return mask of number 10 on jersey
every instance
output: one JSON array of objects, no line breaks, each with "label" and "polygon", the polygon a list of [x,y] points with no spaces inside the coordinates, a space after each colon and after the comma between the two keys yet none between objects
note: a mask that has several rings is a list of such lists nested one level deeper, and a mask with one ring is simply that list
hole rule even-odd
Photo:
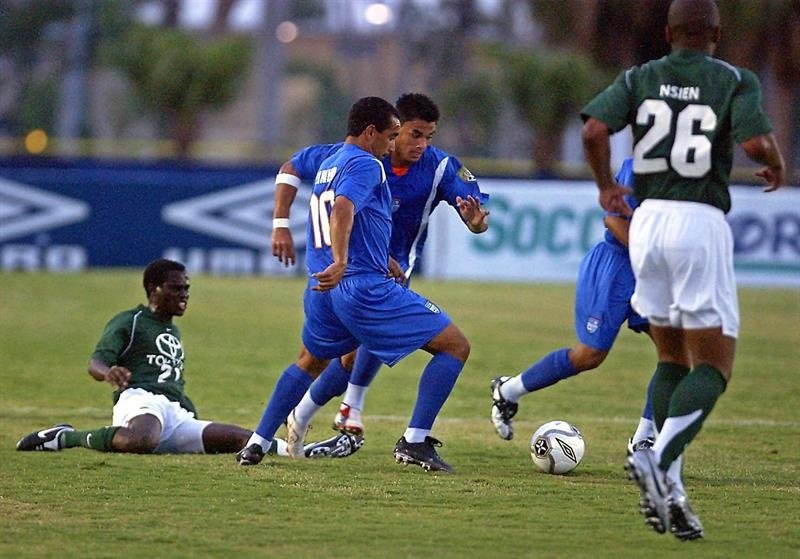
[{"label": "number 10 on jersey", "polygon": [[335,194],[333,190],[326,190],[318,195],[315,193],[311,195],[310,202],[311,221],[315,248],[322,248],[323,246],[331,246],[330,225],[330,221],[329,216],[334,203]]}]

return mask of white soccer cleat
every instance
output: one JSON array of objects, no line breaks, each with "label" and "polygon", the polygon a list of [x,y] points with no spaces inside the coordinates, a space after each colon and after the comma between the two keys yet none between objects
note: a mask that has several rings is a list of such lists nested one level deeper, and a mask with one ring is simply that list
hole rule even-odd
[{"label": "white soccer cleat", "polygon": [[361,419],[360,410],[342,402],[333,422],[333,429],[352,435],[363,437],[364,429],[364,425]]},{"label": "white soccer cleat", "polygon": [[518,403],[511,402],[502,397],[500,390],[501,386],[512,377],[502,376],[493,378],[490,384],[492,399],[491,416],[491,420],[499,436],[505,440],[511,440],[513,437],[513,423],[512,419],[516,414],[518,410]]},{"label": "white soccer cleat", "polygon": [[289,456],[293,458],[305,458],[304,441],[309,428],[308,426],[302,427],[296,419],[294,408],[287,418],[286,426],[287,432],[287,451]]},{"label": "white soccer cleat", "polygon": [[628,472],[629,479],[635,482],[640,488],[640,511],[645,517],[645,523],[659,533],[664,533],[670,529],[669,496],[665,472],[661,470],[656,462],[654,452],[648,448],[634,452],[627,460],[625,468]]},{"label": "white soccer cleat", "polygon": [[692,540],[704,537],[704,530],[699,518],[694,512],[689,503],[688,498],[684,490],[676,484],[672,482],[669,489],[669,512],[671,524],[670,531],[675,537],[681,540]]}]

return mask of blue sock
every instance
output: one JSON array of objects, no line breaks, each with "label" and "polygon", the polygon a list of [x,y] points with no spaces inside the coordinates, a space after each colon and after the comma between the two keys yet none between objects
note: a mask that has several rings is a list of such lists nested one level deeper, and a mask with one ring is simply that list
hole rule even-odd
[{"label": "blue sock", "polygon": [[341,395],[346,391],[348,382],[350,378],[350,374],[342,365],[338,358],[331,361],[329,365],[313,383],[310,389],[310,395],[312,399],[317,405],[322,406],[334,398]]},{"label": "blue sock", "polygon": [[350,377],[350,382],[355,385],[360,386],[369,386],[382,365],[382,361],[364,348],[360,347],[357,351],[356,358],[352,373]]},{"label": "blue sock", "polygon": [[286,369],[278,380],[255,433],[266,439],[272,439],[279,426],[283,423],[290,412],[301,400],[311,384],[313,379],[303,370],[293,364]]},{"label": "blue sock", "polygon": [[438,414],[448,397],[464,365],[460,360],[448,354],[442,353],[436,353],[422,372],[419,383],[418,394],[409,427],[430,430]]},{"label": "blue sock", "polygon": [[653,381],[655,374],[651,379],[648,385],[646,401],[645,405],[642,412],[641,417],[651,420],[653,419],[653,410],[652,406],[651,395],[650,397]]},{"label": "blue sock", "polygon": [[552,385],[566,378],[576,375],[578,372],[569,360],[568,357],[569,348],[563,348],[546,355],[524,372],[522,374],[521,379],[524,386],[529,393]]}]

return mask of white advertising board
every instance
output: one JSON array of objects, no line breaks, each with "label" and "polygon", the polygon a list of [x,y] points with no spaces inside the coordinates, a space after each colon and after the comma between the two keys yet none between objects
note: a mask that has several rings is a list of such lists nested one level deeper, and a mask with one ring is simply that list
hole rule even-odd
[{"label": "white advertising board", "polygon": [[[484,179],[480,181],[482,191],[489,193],[490,229],[482,235],[470,235],[453,210],[441,207],[432,215],[424,257],[424,275],[431,278],[451,278],[487,281],[519,281],[570,282],[575,280],[581,258],[603,236],[602,213],[597,201],[597,190],[593,182],[496,180]],[[755,187],[731,187],[733,208],[728,217],[734,234],[736,273],[739,285],[800,287],[800,189],[787,188],[768,194]]]}]

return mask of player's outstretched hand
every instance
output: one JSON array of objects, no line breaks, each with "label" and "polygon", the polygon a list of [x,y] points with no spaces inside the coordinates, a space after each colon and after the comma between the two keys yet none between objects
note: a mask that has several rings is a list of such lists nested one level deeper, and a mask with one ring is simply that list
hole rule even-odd
[{"label": "player's outstretched hand", "polygon": [[765,167],[754,174],[767,182],[767,186],[764,188],[764,192],[772,192],[778,190],[784,183],[785,178],[784,175],[784,168],[782,167],[776,169],[771,167]]},{"label": "player's outstretched hand", "polygon": [[287,267],[296,263],[296,254],[291,233],[288,228],[280,227],[272,229],[272,251],[274,256]]},{"label": "player's outstretched hand", "polygon": [[316,278],[319,284],[311,289],[313,290],[318,291],[327,291],[336,287],[341,280],[344,274],[346,268],[346,264],[341,264],[334,262],[323,271],[313,274],[312,277]]},{"label": "player's outstretched hand", "polygon": [[470,195],[465,199],[460,197],[456,197],[456,203],[461,216],[471,231],[478,233],[482,232],[488,229],[488,223],[487,219],[490,213],[482,208],[479,200]]}]

